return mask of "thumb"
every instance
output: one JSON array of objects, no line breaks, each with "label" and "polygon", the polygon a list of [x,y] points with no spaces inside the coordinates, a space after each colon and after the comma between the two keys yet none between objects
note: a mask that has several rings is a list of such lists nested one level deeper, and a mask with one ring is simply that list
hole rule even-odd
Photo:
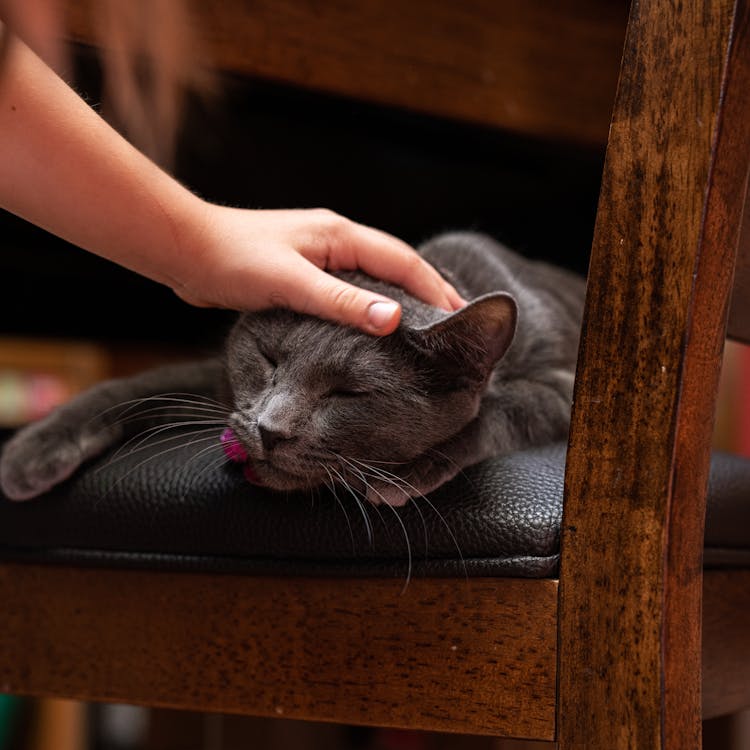
[{"label": "thumb", "polygon": [[395,301],[343,281],[317,268],[319,278],[315,280],[316,293],[308,302],[306,312],[339,323],[356,327],[367,333],[375,335],[386,335],[392,333],[398,325],[401,315],[401,306]]}]

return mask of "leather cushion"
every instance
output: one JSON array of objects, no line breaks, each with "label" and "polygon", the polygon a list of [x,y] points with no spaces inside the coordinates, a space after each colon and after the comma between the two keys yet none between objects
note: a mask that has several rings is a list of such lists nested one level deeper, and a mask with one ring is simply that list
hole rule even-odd
[{"label": "leather cushion", "polygon": [[[98,565],[295,575],[492,576],[547,577],[557,574],[565,452],[563,443],[511,454],[472,467],[431,495],[399,509],[361,505],[343,490],[298,494],[277,494],[246,483],[238,466],[222,462],[217,438],[217,449],[197,456],[189,448],[140,450],[132,455],[105,457],[41,499],[20,504],[0,498],[0,558]],[[750,505],[745,502],[750,486],[750,461],[718,453],[713,459],[706,539],[707,565],[750,565]]]}]

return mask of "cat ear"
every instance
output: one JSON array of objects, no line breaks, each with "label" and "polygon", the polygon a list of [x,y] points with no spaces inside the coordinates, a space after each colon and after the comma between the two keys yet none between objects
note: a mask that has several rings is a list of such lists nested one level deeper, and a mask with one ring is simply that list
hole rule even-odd
[{"label": "cat ear", "polygon": [[503,291],[482,296],[442,320],[424,327],[411,329],[410,337],[420,350],[431,355],[440,366],[455,369],[456,374],[466,376],[473,380],[484,380],[505,353],[513,340],[517,318],[517,306],[513,297]]}]

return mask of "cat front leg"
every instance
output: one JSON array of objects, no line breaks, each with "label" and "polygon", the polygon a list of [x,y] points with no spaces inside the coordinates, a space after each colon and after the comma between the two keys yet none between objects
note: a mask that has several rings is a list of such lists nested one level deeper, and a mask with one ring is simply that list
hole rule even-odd
[{"label": "cat front leg", "polygon": [[133,418],[138,408],[148,409],[148,399],[169,392],[211,395],[216,393],[221,371],[219,360],[206,361],[165,366],[130,377],[102,382],[63,405],[46,417],[19,430],[3,447],[0,457],[0,488],[8,499],[26,500],[42,494],[72,475],[81,464],[120,443],[130,435],[143,429],[144,422]]}]

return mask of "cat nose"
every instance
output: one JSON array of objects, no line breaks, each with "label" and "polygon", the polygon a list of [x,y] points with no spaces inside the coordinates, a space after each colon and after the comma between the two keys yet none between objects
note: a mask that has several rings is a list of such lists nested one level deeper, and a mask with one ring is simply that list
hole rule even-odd
[{"label": "cat nose", "polygon": [[258,424],[258,429],[263,447],[267,451],[272,451],[276,445],[283,441],[288,440],[290,436],[286,434],[282,431],[268,426],[259,421]]}]

